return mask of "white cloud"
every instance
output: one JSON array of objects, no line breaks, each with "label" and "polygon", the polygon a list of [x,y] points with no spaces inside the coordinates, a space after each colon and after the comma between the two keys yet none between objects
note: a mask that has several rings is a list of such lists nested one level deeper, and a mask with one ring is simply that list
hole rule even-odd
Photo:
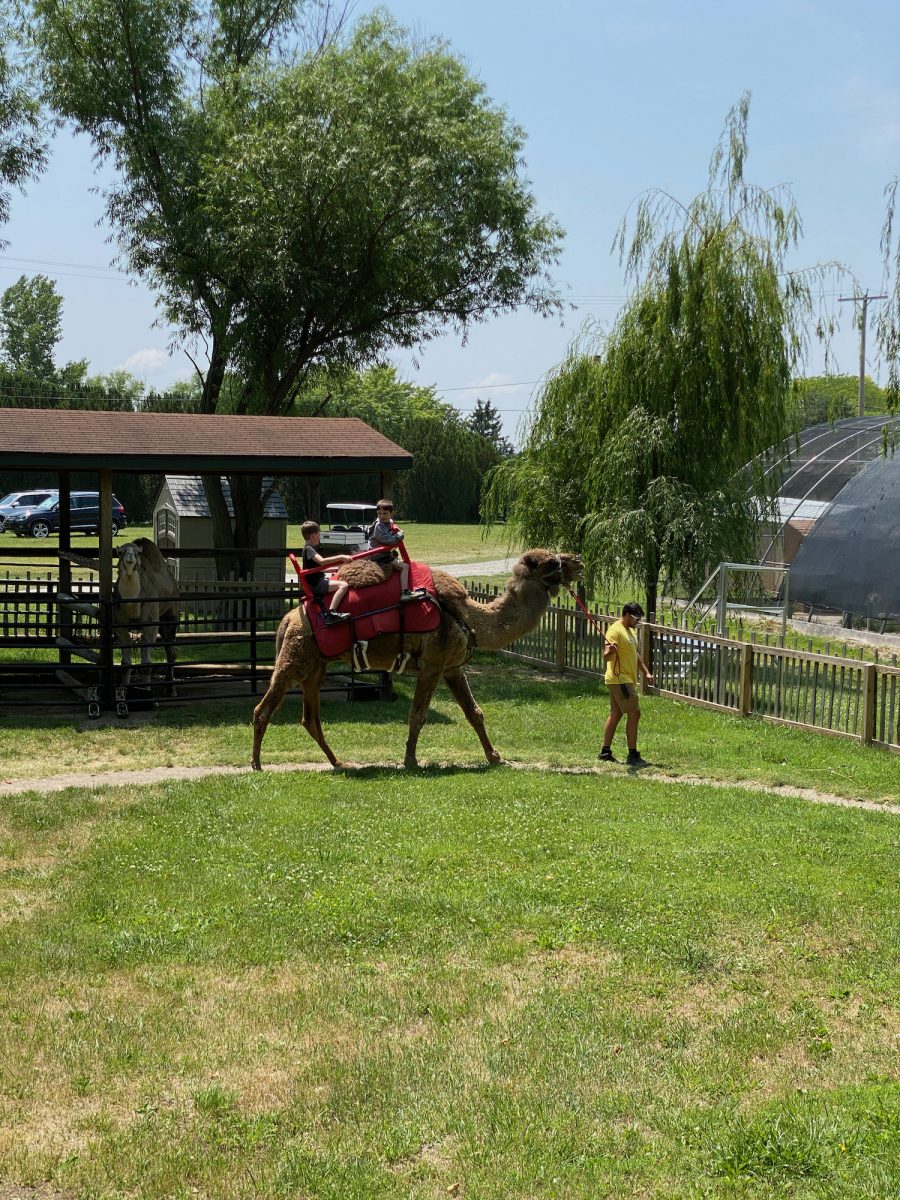
[{"label": "white cloud", "polygon": [[170,356],[164,351],[159,349],[147,348],[132,354],[123,364],[125,369],[141,377],[160,373],[170,367]]}]

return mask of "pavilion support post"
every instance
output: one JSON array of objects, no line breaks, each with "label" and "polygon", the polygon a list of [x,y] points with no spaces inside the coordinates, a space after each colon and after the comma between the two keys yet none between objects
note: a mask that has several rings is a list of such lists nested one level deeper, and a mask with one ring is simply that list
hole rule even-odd
[{"label": "pavilion support post", "polygon": [[386,470],[381,472],[381,494],[380,498],[384,498],[393,502],[394,497],[395,477],[396,473],[392,470]]},{"label": "pavilion support post", "polygon": [[307,481],[308,503],[308,510],[305,519],[312,520],[318,522],[321,520],[321,480],[319,476],[308,476]]},{"label": "pavilion support post", "polygon": [[[59,475],[59,549],[58,572],[58,591],[65,595],[72,595],[72,565],[70,559],[63,553],[71,550],[71,473],[63,470]],[[59,634],[64,644],[71,643],[73,634],[72,609],[68,604],[57,605]],[[67,649],[60,649],[60,665],[67,666],[71,664],[72,656]]]},{"label": "pavilion support post", "polygon": [[101,693],[107,707],[112,707],[114,702],[112,609],[113,591],[112,512],[112,476],[109,470],[99,472],[99,595],[101,615]]}]

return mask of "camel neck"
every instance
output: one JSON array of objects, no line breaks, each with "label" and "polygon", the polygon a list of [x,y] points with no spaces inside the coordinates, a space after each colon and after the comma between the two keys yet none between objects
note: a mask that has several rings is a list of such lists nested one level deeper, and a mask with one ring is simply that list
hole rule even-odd
[{"label": "camel neck", "polygon": [[550,595],[542,584],[532,581],[523,583],[513,580],[502,594],[488,603],[483,603],[467,598],[465,607],[467,623],[473,631],[478,649],[488,651],[502,649],[518,638],[532,631],[537,625],[549,605]]}]

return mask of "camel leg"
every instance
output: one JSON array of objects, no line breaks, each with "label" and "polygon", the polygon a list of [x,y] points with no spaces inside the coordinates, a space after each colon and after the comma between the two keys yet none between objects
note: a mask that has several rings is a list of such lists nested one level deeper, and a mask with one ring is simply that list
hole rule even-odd
[{"label": "camel leg", "polygon": [[416,753],[418,738],[426,719],[429,706],[440,676],[440,671],[433,669],[423,671],[419,674],[410,710],[408,726],[408,735],[404,760],[404,766],[408,769],[418,766]]},{"label": "camel leg", "polygon": [[253,770],[261,770],[260,752],[263,739],[270,721],[281,705],[286,693],[295,681],[294,672],[288,667],[280,667],[276,664],[267,691],[253,712],[253,728],[254,732],[251,765]]},{"label": "camel leg", "polygon": [[444,676],[446,683],[478,737],[489,763],[496,764],[502,761],[501,755],[491,743],[486,732],[483,712],[474,700],[468,681],[462,670],[457,670]]},{"label": "camel leg", "polygon": [[166,682],[165,695],[172,698],[177,695],[175,684],[175,674],[174,670],[176,658],[176,648],[175,643],[177,627],[177,620],[169,618],[164,621],[161,618],[160,629],[166,656],[166,672],[165,676]]},{"label": "camel leg", "polygon": [[303,709],[301,724],[323,751],[333,767],[340,767],[341,763],[334,754],[324,736],[320,718],[320,692],[326,669],[324,663],[319,663],[311,674],[302,681],[303,699]]},{"label": "camel leg", "polygon": [[156,642],[158,634],[158,624],[142,627],[140,647],[141,663],[141,681],[148,685],[152,684],[152,649]]},{"label": "camel leg", "polygon": [[[297,675],[291,666],[280,666],[276,663],[267,692],[254,710],[253,721],[254,732],[251,765],[254,770],[261,770],[260,752],[263,739],[269,723],[281,705],[286,693],[297,681]],[[313,739],[320,747],[333,766],[341,766],[324,737],[319,716],[319,695],[325,672],[325,663],[317,665],[311,674],[301,681],[303,693],[303,712],[301,723]]]},{"label": "camel leg", "polygon": [[132,670],[132,661],[131,640],[129,631],[127,629],[120,631],[115,631],[115,639],[121,648],[122,681],[121,686],[125,688],[129,687]]}]

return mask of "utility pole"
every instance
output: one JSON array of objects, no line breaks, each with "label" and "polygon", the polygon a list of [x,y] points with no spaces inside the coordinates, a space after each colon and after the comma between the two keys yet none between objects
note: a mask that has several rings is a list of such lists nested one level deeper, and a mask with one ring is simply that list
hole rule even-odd
[{"label": "utility pole", "polygon": [[867,310],[869,302],[882,300],[887,298],[886,294],[870,296],[867,290],[863,296],[839,297],[839,302],[846,302],[861,303],[860,334],[859,380],[858,401],[858,416],[864,416],[865,400],[865,352],[867,317]]}]

